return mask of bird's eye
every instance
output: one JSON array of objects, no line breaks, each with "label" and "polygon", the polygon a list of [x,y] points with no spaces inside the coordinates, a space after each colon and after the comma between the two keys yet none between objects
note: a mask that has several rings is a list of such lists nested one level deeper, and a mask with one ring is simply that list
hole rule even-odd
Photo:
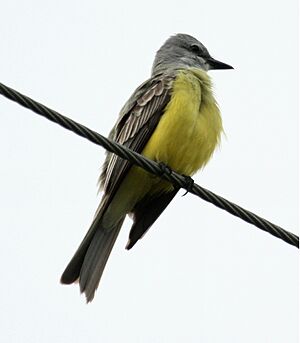
[{"label": "bird's eye", "polygon": [[192,44],[190,47],[191,51],[200,56],[203,54],[203,53],[200,47],[196,44]]}]

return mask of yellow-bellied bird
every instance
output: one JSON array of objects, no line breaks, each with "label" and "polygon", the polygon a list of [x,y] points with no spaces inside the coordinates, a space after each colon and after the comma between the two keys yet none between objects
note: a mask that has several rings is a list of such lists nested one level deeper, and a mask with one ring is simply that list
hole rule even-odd
[{"label": "yellow-bellied bird", "polygon": [[[211,57],[206,47],[190,35],[178,34],[169,38],[157,52],[153,65],[151,77],[138,87],[122,109],[118,119],[110,134],[110,138],[151,159],[166,165],[180,174],[191,176],[208,162],[220,140],[222,129],[222,123],[218,107],[212,92],[211,80],[206,71],[212,69],[232,69],[232,67]],[[152,175],[140,168],[133,166],[127,161],[111,153],[107,153],[100,179],[100,183],[104,193],[90,228],[78,249],[60,279],[63,284],[70,284],[79,280],[80,290],[85,293],[87,302],[91,301],[97,288],[105,266],[121,227],[127,214],[131,215],[133,221],[126,249],[132,248],[151,226],[168,205],[178,191],[172,184]]]}]

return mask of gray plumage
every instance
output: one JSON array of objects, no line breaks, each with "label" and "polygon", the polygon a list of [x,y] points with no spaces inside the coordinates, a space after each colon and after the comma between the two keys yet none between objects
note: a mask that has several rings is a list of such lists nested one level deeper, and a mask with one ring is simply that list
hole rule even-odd
[{"label": "gray plumage", "polygon": [[211,58],[209,53],[205,46],[192,36],[185,34],[176,34],[178,35],[171,36],[165,43],[157,52],[154,61],[152,69],[152,75],[170,70],[193,67],[197,67],[204,70],[209,70],[209,64],[206,60]]}]

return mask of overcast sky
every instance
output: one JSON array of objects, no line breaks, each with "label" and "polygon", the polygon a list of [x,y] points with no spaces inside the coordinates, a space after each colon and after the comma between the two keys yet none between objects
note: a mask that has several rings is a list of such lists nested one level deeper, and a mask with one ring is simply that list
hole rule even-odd
[{"label": "overcast sky", "polygon": [[[87,305],[77,286],[61,286],[58,280],[89,226],[98,203],[96,183],[104,156],[104,150],[0,96],[0,199],[1,261],[0,302],[0,342],[147,342],[297,343],[298,339],[298,250],[278,239],[189,194],[182,198],[180,193],[143,239],[129,252],[124,250],[131,222],[129,218],[123,227],[110,259],[93,303]],[[236,70],[210,71],[223,118],[226,135],[222,140],[222,145],[204,171],[195,176],[196,182],[293,232],[298,232],[298,66],[297,1],[152,1],[25,1],[2,1],[0,14],[1,48],[0,81],[61,112],[103,134],[107,135],[124,103],[136,87],[149,76],[155,52],[170,35],[181,32],[191,34],[203,42],[215,58],[234,66]]]}]

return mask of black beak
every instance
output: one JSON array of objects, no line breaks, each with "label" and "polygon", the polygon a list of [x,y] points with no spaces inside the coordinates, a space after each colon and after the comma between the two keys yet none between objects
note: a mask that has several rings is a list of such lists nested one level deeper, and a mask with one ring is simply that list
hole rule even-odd
[{"label": "black beak", "polygon": [[229,65],[222,62],[216,60],[211,57],[210,56],[207,60],[208,65],[209,63],[210,69],[234,69],[233,67]]}]

